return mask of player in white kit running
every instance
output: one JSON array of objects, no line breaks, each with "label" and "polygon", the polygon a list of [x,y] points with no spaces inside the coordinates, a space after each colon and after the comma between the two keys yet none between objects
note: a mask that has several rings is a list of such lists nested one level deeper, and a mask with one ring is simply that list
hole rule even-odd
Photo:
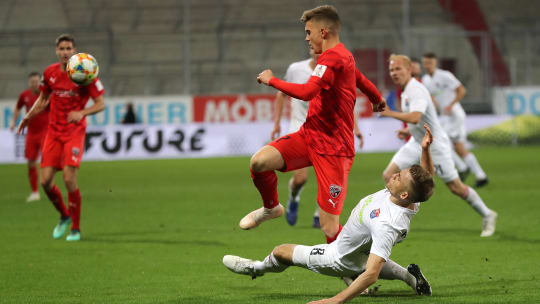
[{"label": "player in white kit running", "polygon": [[452,155],[463,181],[470,169],[476,177],[476,187],[480,187],[488,184],[488,178],[472,152],[468,151],[465,145],[466,139],[466,130],[465,123],[466,115],[460,102],[466,93],[466,89],[456,77],[451,72],[437,68],[437,56],[433,53],[425,53],[422,59],[423,66],[427,73],[422,78],[422,82],[433,97],[438,107],[440,113],[439,118],[441,125],[449,137],[453,144],[454,151]]},{"label": "player in white kit running", "polygon": [[279,245],[262,261],[255,261],[231,255],[224,256],[223,263],[229,270],[255,278],[269,272],[281,272],[290,266],[299,266],[324,275],[339,277],[357,277],[348,287],[332,298],[311,302],[315,303],[343,303],[362,293],[379,278],[391,280],[398,279],[404,281],[419,294],[432,295],[431,287],[417,265],[411,264],[406,269],[389,259],[393,246],[405,239],[409,231],[411,218],[415,215],[418,209],[418,202],[427,201],[432,194],[434,187],[433,177],[434,169],[430,154],[430,146],[433,141],[433,137],[427,125],[421,148],[422,152],[421,166],[417,165],[397,172],[386,183],[386,188],[363,198],[354,209],[338,237],[333,243],[310,246],[287,244]]},{"label": "player in white kit running", "polygon": [[465,200],[483,217],[483,225],[481,236],[486,237],[493,235],[496,223],[497,213],[488,208],[475,190],[464,184],[460,180],[451,155],[452,150],[450,141],[439,123],[434,105],[431,101],[431,96],[425,86],[411,76],[411,61],[406,55],[391,55],[389,62],[390,74],[393,82],[403,88],[403,92],[401,96],[401,106],[402,112],[396,112],[386,109],[381,115],[395,118],[408,123],[408,128],[412,137],[394,156],[383,174],[384,179],[388,180],[397,172],[414,164],[419,164],[421,153],[420,143],[423,135],[423,125],[427,124],[431,129],[436,140],[431,147],[436,174],[446,183],[451,192]]},{"label": "player in white kit running", "polygon": [[[307,181],[308,177],[309,167],[298,169],[293,171],[293,175],[289,181],[289,198],[286,213],[286,220],[291,226],[296,224],[301,191]],[[319,55],[315,53],[310,49],[311,58],[290,64],[286,72],[285,81],[293,83],[303,84],[307,82],[311,76],[315,67]],[[291,98],[290,111],[290,122],[288,134],[297,132],[306,120],[309,103],[295,98]],[[271,139],[273,140],[279,137],[281,132],[280,124],[284,103],[288,96],[279,90],[276,96],[276,103],[275,124],[271,134]],[[316,228],[320,228],[319,210],[318,204],[316,204],[312,227]]]}]

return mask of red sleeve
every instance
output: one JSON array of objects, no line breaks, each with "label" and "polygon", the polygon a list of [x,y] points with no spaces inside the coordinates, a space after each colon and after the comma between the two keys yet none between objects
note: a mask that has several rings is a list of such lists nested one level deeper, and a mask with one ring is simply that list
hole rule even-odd
[{"label": "red sleeve", "polygon": [[49,85],[49,73],[47,68],[44,73],[42,77],[42,79],[40,87],[40,91],[44,93],[44,95],[49,96],[52,91]]},{"label": "red sleeve", "polygon": [[294,98],[306,101],[313,99],[321,90],[322,86],[321,79],[316,76],[311,76],[307,83],[303,84],[290,83],[274,77],[270,80],[269,85],[273,87]]},{"label": "red sleeve", "polygon": [[367,78],[357,69],[355,69],[356,77],[356,85],[368,98],[372,104],[376,104],[380,102],[381,98],[381,96],[378,90],[374,84]]},{"label": "red sleeve", "polygon": [[327,91],[333,84],[335,79],[335,70],[340,68],[339,58],[335,58],[335,53],[330,52],[323,55],[321,55],[317,61],[317,64],[312,73],[312,77],[319,77],[321,86]]},{"label": "red sleeve", "polygon": [[88,86],[90,97],[94,98],[93,99],[100,96],[100,95],[104,94],[104,88],[100,80],[98,78],[97,80],[93,82]]},{"label": "red sleeve", "polygon": [[20,109],[19,110],[24,106],[24,102],[23,98],[24,96],[24,92],[22,92],[19,96],[16,106],[16,109]]}]

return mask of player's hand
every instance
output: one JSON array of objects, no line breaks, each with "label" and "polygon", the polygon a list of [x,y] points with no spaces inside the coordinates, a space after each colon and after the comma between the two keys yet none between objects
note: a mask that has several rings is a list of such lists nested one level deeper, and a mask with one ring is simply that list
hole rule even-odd
[{"label": "player's hand", "polygon": [[443,109],[444,113],[445,114],[450,115],[452,113],[452,109],[453,105],[452,104],[448,106],[447,106]]},{"label": "player's hand", "polygon": [[386,106],[379,112],[380,116],[390,116],[390,115],[392,111],[389,107]]},{"label": "player's hand", "polygon": [[433,141],[433,136],[431,131],[428,125],[425,122],[424,127],[426,131],[426,132],[422,141],[422,148],[425,149],[429,148]]},{"label": "player's hand", "polygon": [[381,98],[380,102],[376,104],[372,104],[372,108],[373,112],[382,112],[386,107],[387,109],[386,100],[383,98]]},{"label": "player's hand", "polygon": [[68,123],[76,123],[83,119],[84,117],[84,115],[80,112],[82,111],[73,111],[69,113],[67,119]]},{"label": "player's hand", "polygon": [[362,132],[361,134],[360,130],[354,130],[355,136],[358,138],[359,142],[359,148],[362,149],[363,147],[364,142],[363,139]]},{"label": "player's hand", "polygon": [[271,70],[270,69],[266,69],[258,75],[257,80],[260,83],[262,83],[266,85],[269,85],[269,82],[274,76]]},{"label": "player's hand", "polygon": [[274,127],[271,133],[271,140],[273,140],[279,137],[281,129],[280,126],[279,122],[278,124],[277,122],[274,126]]},{"label": "player's hand", "polygon": [[22,134],[24,129],[26,128],[30,121],[30,119],[25,116],[24,116],[19,124],[18,128],[17,129],[17,133],[18,135]]},{"label": "player's hand", "polygon": [[404,140],[408,137],[410,136],[410,132],[408,128],[404,128],[397,131],[398,135],[397,133],[398,138]]}]

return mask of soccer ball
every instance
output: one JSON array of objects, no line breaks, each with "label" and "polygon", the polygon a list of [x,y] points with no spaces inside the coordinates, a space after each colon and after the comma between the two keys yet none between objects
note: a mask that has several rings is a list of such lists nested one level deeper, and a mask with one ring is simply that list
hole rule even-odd
[{"label": "soccer ball", "polygon": [[66,69],[70,79],[75,83],[79,85],[87,85],[91,83],[98,75],[99,71],[99,67],[97,62],[95,58],[91,55],[86,53],[79,53],[72,56],[68,61]]}]

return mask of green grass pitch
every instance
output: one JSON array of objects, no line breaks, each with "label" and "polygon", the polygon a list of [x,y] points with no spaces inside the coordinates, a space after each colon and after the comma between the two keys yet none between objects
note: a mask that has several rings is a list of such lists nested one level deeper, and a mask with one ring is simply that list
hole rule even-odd
[{"label": "green grass pitch", "polygon": [[[274,246],[283,243],[317,244],[325,242],[322,233],[311,227],[316,195],[315,178],[312,170],[301,200],[299,221],[295,227],[288,226],[284,218],[271,221],[252,231],[241,231],[236,224],[246,213],[260,206],[259,196],[251,181],[248,168],[249,158],[159,160],[158,161],[84,162],[78,178],[82,195],[82,242],[74,243],[52,239],[52,230],[59,216],[43,194],[40,202],[25,204],[29,189],[24,165],[1,165],[0,219],[0,303],[302,303],[334,295],[345,286],[339,279],[320,275],[303,269],[292,268],[280,274],[268,274],[255,280],[231,273],[220,263],[223,255],[234,254],[257,259],[263,259]],[[486,239],[480,238],[481,219],[464,201],[452,195],[438,179],[435,194],[412,220],[411,232],[405,241],[395,246],[391,257],[400,264],[418,263],[433,286],[433,297],[418,297],[401,281],[377,281],[378,294],[355,299],[351,303],[540,303],[540,147],[498,147],[476,149],[475,153],[490,177],[490,184],[478,191],[488,205],[499,213],[498,229],[494,236]],[[392,154],[358,154],[349,178],[349,188],[342,218],[343,224],[360,198],[383,188],[381,174]],[[288,174],[278,174],[280,199],[286,204]],[[60,173],[56,180],[66,197]],[[471,184],[475,181],[471,175],[467,183]]]}]

